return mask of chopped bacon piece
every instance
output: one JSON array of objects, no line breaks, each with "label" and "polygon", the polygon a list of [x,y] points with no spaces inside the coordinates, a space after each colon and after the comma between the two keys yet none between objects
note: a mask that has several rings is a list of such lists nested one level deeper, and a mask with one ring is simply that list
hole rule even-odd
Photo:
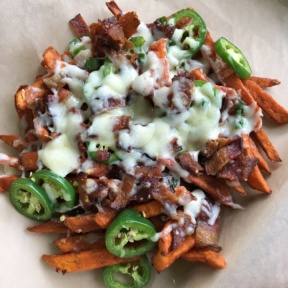
[{"label": "chopped bacon piece", "polygon": [[204,162],[205,170],[208,175],[216,175],[218,171],[219,171],[231,160],[232,160],[243,153],[242,140],[242,138],[238,137],[231,143],[225,146],[214,153],[211,158]]},{"label": "chopped bacon piece", "polygon": [[152,34],[156,40],[163,38],[166,38],[171,39],[175,30],[175,26],[174,25],[162,24],[158,21],[157,20],[151,24],[148,25],[152,33]]},{"label": "chopped bacon piece", "polygon": [[20,155],[20,160],[19,158],[20,163],[24,170],[25,171],[36,171],[38,168],[37,159],[38,161],[38,152],[36,151],[27,151],[29,152],[25,152]]},{"label": "chopped bacon piece", "polygon": [[173,77],[171,87],[173,92],[170,97],[170,94],[169,96],[170,104],[170,108],[173,110],[181,111],[185,110],[189,108],[192,102],[192,91],[194,84],[192,80],[195,78],[191,77],[193,76],[177,74],[179,75]]},{"label": "chopped bacon piece", "polygon": [[134,12],[128,12],[124,14],[124,15],[120,17],[118,21],[119,23],[122,27],[126,39],[128,39],[134,34],[135,34],[140,23],[140,21],[136,13]]},{"label": "chopped bacon piece", "polygon": [[161,203],[165,203],[174,204],[178,203],[178,197],[172,192],[163,185],[160,185],[157,189],[153,189],[151,193],[153,198]]},{"label": "chopped bacon piece", "polygon": [[199,171],[203,171],[203,167],[197,162],[189,152],[186,152],[182,154],[178,157],[180,163],[183,168],[192,173],[198,173]]},{"label": "chopped bacon piece", "polygon": [[217,245],[219,226],[219,221],[217,220],[214,225],[210,225],[204,221],[199,221],[197,222],[197,226],[195,232],[196,247],[210,247],[214,250],[220,251],[221,247]]},{"label": "chopped bacon piece", "polygon": [[122,115],[123,116],[119,116],[115,117],[115,123],[113,127],[113,132],[123,129],[128,129],[129,127],[129,123],[131,118],[130,116]]},{"label": "chopped bacon piece", "polygon": [[227,164],[217,173],[217,177],[226,179],[230,181],[236,181],[234,180],[243,181],[247,181],[248,178],[254,166],[256,166],[259,161],[259,159],[254,157],[239,155],[241,156],[239,156],[233,160],[232,160]]},{"label": "chopped bacon piece", "polygon": [[130,196],[134,186],[136,179],[134,176],[127,174],[126,174],[123,176],[121,189],[122,190],[118,191],[116,198],[111,204],[111,208],[115,209],[119,209],[124,208],[126,207],[129,201]]},{"label": "chopped bacon piece", "polygon": [[148,176],[161,177],[163,169],[164,168],[160,165],[155,165],[157,166],[136,166],[135,169],[135,175]]},{"label": "chopped bacon piece", "polygon": [[89,34],[89,28],[86,23],[81,14],[77,14],[74,18],[70,20],[70,22],[72,29],[74,33],[78,38],[82,38],[82,37],[90,35]]},{"label": "chopped bacon piece", "polygon": [[216,140],[208,140],[208,143],[207,141],[205,145],[200,151],[200,153],[207,158],[209,158],[216,152],[219,145],[219,142]]},{"label": "chopped bacon piece", "polygon": [[120,9],[115,1],[109,1],[111,2],[106,2],[106,5],[108,8],[113,14],[113,15],[117,16],[116,15],[122,14],[122,10]]}]

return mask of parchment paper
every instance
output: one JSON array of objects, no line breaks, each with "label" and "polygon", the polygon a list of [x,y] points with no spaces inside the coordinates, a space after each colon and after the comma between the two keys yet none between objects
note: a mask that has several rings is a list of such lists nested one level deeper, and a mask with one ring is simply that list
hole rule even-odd
[{"label": "parchment paper", "polygon": [[[283,161],[281,164],[271,164],[272,176],[265,175],[274,192],[268,196],[251,190],[246,198],[234,197],[246,210],[223,210],[222,215],[222,229],[219,241],[223,248],[222,254],[227,261],[227,269],[217,271],[204,264],[179,261],[160,275],[153,274],[150,287],[201,287],[239,287],[243,288],[288,287],[288,255],[287,251],[288,231],[288,159],[287,150],[288,136],[287,125],[277,126],[269,120],[264,120],[264,127],[280,154]],[[89,24],[111,14],[102,0],[50,0],[40,1],[0,0],[0,13],[0,133],[13,134],[18,132],[17,116],[14,110],[13,96],[19,85],[32,83],[39,70],[42,52],[50,45],[62,52],[73,37],[67,22],[80,12]],[[131,1],[119,0],[118,4],[125,11],[136,10],[143,21],[150,22],[157,17],[170,14],[188,6],[194,6],[205,20],[215,40],[222,35],[229,39],[241,49],[249,60],[254,75],[278,78],[283,84],[270,90],[272,94],[280,103],[288,108],[287,98],[288,88],[287,70],[288,66],[288,0],[211,0],[207,1],[185,0],[170,1],[160,0]],[[87,288],[104,287],[102,280],[102,271],[92,271],[66,275],[57,274],[41,260],[41,255],[57,252],[52,243],[55,236],[39,235],[28,232],[25,228],[35,223],[15,212],[10,203],[7,194],[1,193],[0,201],[0,287],[18,288],[35,287],[48,288],[53,287],[70,288],[83,287]],[[1,151],[12,152],[1,145]]]}]

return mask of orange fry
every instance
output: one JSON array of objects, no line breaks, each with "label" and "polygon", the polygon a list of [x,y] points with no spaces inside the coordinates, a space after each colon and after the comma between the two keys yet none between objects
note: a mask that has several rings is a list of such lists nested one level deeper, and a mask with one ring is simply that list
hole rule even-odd
[{"label": "orange fry", "polygon": [[158,246],[159,250],[160,251],[162,255],[167,255],[169,252],[171,248],[173,239],[172,232],[172,231],[167,230],[172,224],[172,220],[166,222],[162,230],[162,235],[158,242]]},{"label": "orange fry", "polygon": [[[250,187],[259,191],[267,193],[271,193],[272,191],[268,184],[266,182],[262,174],[261,173],[259,168],[257,164],[252,170],[252,171],[249,176],[247,182]],[[244,135],[243,133],[242,138],[243,136],[244,150],[244,155],[249,156],[253,156],[253,154],[251,150],[248,135]]]},{"label": "orange fry", "polygon": [[0,175],[0,192],[8,192],[13,181],[14,181],[19,178],[19,176],[13,175]]},{"label": "orange fry", "polygon": [[253,137],[254,135],[258,143],[262,149],[265,153],[268,159],[272,161],[273,162],[280,162],[282,161],[280,158],[278,153],[266,134],[263,129],[258,130],[260,131],[254,132],[253,133]]},{"label": "orange fry", "polygon": [[66,254],[52,255],[43,255],[42,259],[58,272],[62,272],[63,274],[73,272],[95,269],[120,263],[134,261],[139,259],[141,257],[127,258],[121,258],[116,256],[112,254],[105,248],[95,248],[90,250]]},{"label": "orange fry", "polygon": [[26,229],[30,231],[30,232],[41,233],[46,233],[65,234],[70,234],[71,232],[67,226],[61,221],[47,221],[34,226],[31,226]]},{"label": "orange fry", "polygon": [[51,46],[44,51],[43,56],[43,60],[41,63],[41,65],[45,67],[49,72],[53,72],[56,66],[58,61],[61,61],[61,55]]},{"label": "orange fry", "polygon": [[61,238],[54,240],[54,243],[59,250],[63,253],[76,252],[94,249],[97,248],[105,248],[105,242],[104,238],[101,238],[93,242],[89,241],[87,233],[83,235],[74,235],[69,237]]},{"label": "orange fry", "polygon": [[195,262],[203,262],[208,264],[212,267],[218,269],[222,269],[226,268],[226,262],[224,258],[218,253],[211,250],[205,249],[197,250],[193,249],[188,252],[182,256],[182,258],[188,261]]},{"label": "orange fry", "polygon": [[163,206],[160,202],[156,200],[153,200],[146,203],[140,204],[138,204],[131,207],[131,208],[141,213],[143,213],[144,217],[148,218],[160,215],[163,211]]},{"label": "orange fry", "polygon": [[270,169],[268,164],[258,150],[257,146],[251,138],[252,137],[248,137],[249,142],[251,151],[253,156],[259,159],[258,165],[260,169],[266,171],[267,173],[271,173]]},{"label": "orange fry", "polygon": [[27,151],[29,152],[25,152],[20,155],[20,163],[24,170],[25,171],[34,171],[38,169],[38,163],[37,165],[38,156],[38,152],[36,151]]},{"label": "orange fry", "polygon": [[0,153],[0,164],[2,164],[2,165],[11,167],[19,169],[20,167],[20,165],[18,157],[10,156],[6,154],[2,153]]},{"label": "orange fry", "polygon": [[247,88],[258,105],[265,111],[267,115],[279,124],[284,124],[288,123],[288,110],[287,110],[278,103],[277,103],[273,97],[263,90],[262,89],[258,84],[250,80],[242,80],[244,84]]},{"label": "orange fry", "polygon": [[152,258],[152,264],[158,273],[166,269],[174,262],[179,258],[190,250],[195,244],[195,240],[193,236],[189,235],[188,235],[180,246],[172,251],[166,255],[162,255],[160,249],[158,249]]},{"label": "orange fry", "polygon": [[262,77],[250,76],[248,80],[250,80],[256,83],[263,89],[274,86],[281,84],[281,82],[276,79]]},{"label": "orange fry", "polygon": [[117,210],[111,209],[105,209],[105,211],[104,213],[100,212],[96,213],[95,216],[95,221],[100,227],[104,229],[107,228],[116,216],[118,212]]},{"label": "orange fry", "polygon": [[21,152],[25,149],[27,148],[28,144],[22,137],[13,135],[0,135],[0,140],[1,140],[8,145],[12,147],[18,151]]},{"label": "orange fry", "polygon": [[64,221],[65,225],[72,231],[78,233],[84,233],[101,229],[95,220],[95,214],[88,214],[84,215],[78,215],[74,217],[66,217]]}]

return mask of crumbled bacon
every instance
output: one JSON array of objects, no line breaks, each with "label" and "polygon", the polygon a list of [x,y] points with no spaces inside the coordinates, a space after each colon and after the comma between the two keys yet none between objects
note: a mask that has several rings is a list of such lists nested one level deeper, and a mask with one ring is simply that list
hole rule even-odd
[{"label": "crumbled bacon", "polygon": [[231,143],[225,146],[218,150],[213,154],[211,158],[204,162],[205,170],[208,175],[216,175],[218,171],[219,171],[231,160],[232,160],[243,153],[242,140],[242,138],[238,137]]},{"label": "crumbled bacon", "polygon": [[113,132],[124,129],[128,129],[129,127],[129,122],[131,118],[132,117],[128,116],[122,115],[123,116],[118,116],[114,118],[115,120],[113,128]]},{"label": "crumbled bacon", "polygon": [[164,185],[160,185],[157,189],[152,189],[152,193],[151,191],[152,197],[156,200],[157,200],[161,203],[168,203],[169,205],[173,204],[177,204],[178,202],[178,197],[166,187]]},{"label": "crumbled bacon", "polygon": [[188,171],[192,173],[198,173],[199,171],[203,171],[203,167],[197,162],[189,152],[186,152],[177,157],[179,161],[181,166]]},{"label": "crumbled bacon", "polygon": [[178,75],[173,77],[172,82],[171,89],[172,87],[172,94],[169,95],[170,109],[175,110],[181,111],[189,108],[192,102],[192,90],[194,85],[192,80],[194,79],[193,77],[188,75],[189,74],[184,74],[178,73]]},{"label": "crumbled bacon", "polygon": [[82,37],[90,35],[89,34],[89,28],[86,23],[81,14],[78,14],[72,19],[70,21],[71,26],[74,33],[78,38],[82,38]]},{"label": "crumbled bacon", "polygon": [[248,178],[254,166],[256,166],[260,159],[253,157],[240,155],[236,158],[228,163],[217,173],[217,177],[226,179],[230,181],[236,181],[234,180],[243,181],[247,181]]},{"label": "crumbled bacon", "polygon": [[158,21],[156,19],[156,21],[148,25],[148,26],[150,29],[152,34],[156,40],[163,38],[166,38],[171,39],[173,34],[174,34],[175,28],[175,26],[174,25],[162,24]]}]

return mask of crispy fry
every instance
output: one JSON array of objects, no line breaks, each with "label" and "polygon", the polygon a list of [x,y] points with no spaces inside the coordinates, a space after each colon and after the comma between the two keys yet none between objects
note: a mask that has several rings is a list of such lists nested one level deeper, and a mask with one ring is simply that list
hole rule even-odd
[{"label": "crispy fry", "polygon": [[41,65],[45,67],[47,70],[48,71],[53,72],[57,64],[57,61],[61,61],[61,55],[51,46],[44,51],[43,56],[43,60],[41,63]]},{"label": "crispy fry", "polygon": [[182,245],[172,251],[166,255],[162,255],[160,249],[158,249],[152,258],[152,264],[158,273],[166,269],[174,262],[179,258],[190,250],[195,244],[195,240],[193,236],[189,235],[185,239],[182,244]]},{"label": "crispy fry", "polygon": [[280,162],[282,161],[280,158],[278,153],[266,134],[263,129],[260,129],[260,130],[256,132],[252,132],[252,135],[256,137],[257,142],[265,153],[269,160],[270,160],[273,162]]},{"label": "crispy fry", "polygon": [[70,234],[71,232],[67,226],[61,221],[53,221],[51,220],[49,221],[38,224],[34,226],[31,226],[26,229],[30,231],[30,232],[41,233],[46,233],[65,234]]},{"label": "crispy fry", "polygon": [[156,200],[153,200],[146,203],[135,205],[131,207],[133,209],[143,214],[144,216],[144,217],[148,218],[160,215],[163,211],[163,206],[160,202]]},{"label": "crispy fry", "polygon": [[[260,171],[258,166],[256,165],[252,170],[251,174],[249,175],[248,180],[247,182],[250,187],[259,191],[267,193],[271,193],[272,191],[270,187],[269,187]],[[253,156],[253,154],[251,150],[248,136],[243,134],[242,136],[244,144],[244,155],[249,156]]]},{"label": "crispy fry", "polygon": [[58,272],[62,272],[63,274],[68,273],[80,271],[89,270],[95,269],[120,263],[134,261],[139,259],[141,257],[127,258],[121,258],[116,256],[112,254],[105,248],[95,248],[90,250],[66,254],[54,255],[43,255],[42,259]]},{"label": "crispy fry", "polygon": [[265,171],[270,174],[271,172],[268,164],[260,153],[256,145],[252,139],[250,138],[252,137],[248,137],[250,148],[253,156],[259,159],[258,165],[260,169]]},{"label": "crispy fry", "polygon": [[101,227],[96,223],[95,218],[95,214],[88,214],[84,215],[78,215],[74,217],[66,217],[64,221],[65,225],[72,231],[78,233],[84,233],[101,229]]},{"label": "crispy fry", "polygon": [[212,267],[218,269],[222,269],[226,268],[226,262],[224,258],[218,253],[214,251],[207,249],[195,250],[197,249],[191,249],[191,250],[182,256],[182,258],[188,261],[195,262],[203,262],[208,264]]},{"label": "crispy fry", "polygon": [[13,135],[0,135],[0,140],[1,140],[8,145],[12,147],[18,151],[21,152],[25,149],[27,148],[28,144],[22,137]]},{"label": "crispy fry", "polygon": [[13,181],[14,181],[20,177],[21,176],[13,175],[0,175],[0,192],[8,192]]},{"label": "crispy fry", "polygon": [[232,181],[232,182],[228,180],[226,180],[226,184],[234,190],[241,194],[242,196],[246,196],[247,194],[244,188],[239,182],[235,184],[235,181]]},{"label": "crispy fry", "polygon": [[281,82],[276,79],[262,77],[250,76],[249,79],[250,80],[256,83],[263,89],[274,86],[281,84]]},{"label": "crispy fry", "polygon": [[131,192],[135,183],[136,179],[134,176],[127,174],[125,174],[122,180],[122,184],[121,189],[117,194],[116,198],[111,204],[111,208],[116,209],[124,208],[128,204]]},{"label": "crispy fry", "polygon": [[247,88],[258,105],[265,111],[267,115],[279,124],[284,124],[288,123],[288,111],[278,103],[275,100],[272,96],[263,90],[262,89],[258,84],[250,80],[242,80],[244,84]]},{"label": "crispy fry", "polygon": [[223,184],[219,182],[213,177],[208,175],[202,174],[203,175],[197,174],[191,174],[185,179],[188,183],[192,183],[202,189],[206,192],[213,198],[218,201],[222,204],[229,207],[236,207],[234,203],[233,202],[232,197],[229,191]]},{"label": "crispy fry", "polygon": [[101,238],[97,240],[91,241],[89,241],[87,233],[83,235],[74,235],[69,237],[61,238],[54,240],[54,243],[59,250],[63,253],[76,252],[94,249],[97,248],[105,248],[105,239]]},{"label": "crispy fry", "polygon": [[24,170],[25,171],[34,171],[38,169],[38,163],[37,165],[38,156],[38,152],[36,151],[31,151],[33,152],[28,151],[23,153],[20,156],[20,163]]},{"label": "crispy fry", "polygon": [[0,153],[0,164],[18,169],[20,169],[20,165],[18,157],[11,156],[3,153]]},{"label": "crispy fry", "polygon": [[195,69],[188,73],[196,79],[194,80],[201,80],[205,81],[210,82],[210,80],[206,74],[205,74],[201,68],[196,68],[198,69]]},{"label": "crispy fry", "polygon": [[172,244],[173,240],[172,231],[172,220],[167,220],[162,230],[162,235],[159,240],[158,243],[158,247],[161,254],[162,255],[167,255],[170,251]]},{"label": "crispy fry", "polygon": [[95,214],[95,221],[100,227],[104,229],[107,228],[116,216],[118,213],[118,211],[110,208],[105,208],[105,212],[99,212]]}]

